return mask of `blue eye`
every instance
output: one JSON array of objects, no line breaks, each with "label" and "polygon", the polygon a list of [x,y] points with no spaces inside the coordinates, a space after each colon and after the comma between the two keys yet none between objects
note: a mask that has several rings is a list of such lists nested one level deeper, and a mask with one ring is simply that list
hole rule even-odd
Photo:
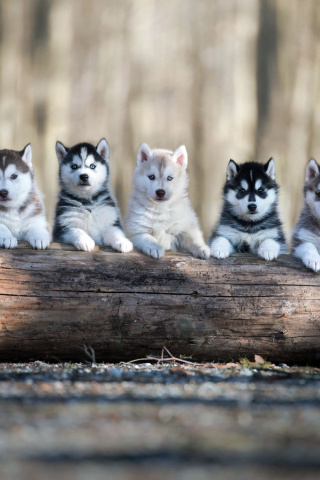
[{"label": "blue eye", "polygon": [[75,164],[72,164],[71,167],[71,169],[75,170],[79,167]]},{"label": "blue eye", "polygon": [[92,164],[90,165],[90,169],[95,169],[96,167],[96,165]]},{"label": "blue eye", "polygon": [[155,181],[155,175],[149,175],[148,178],[153,181],[154,179]]},{"label": "blue eye", "polygon": [[173,177],[169,176],[167,178],[168,181],[172,181],[173,179]]},{"label": "blue eye", "polygon": [[10,180],[15,180],[16,179],[18,175],[14,174],[12,174],[10,178],[12,179]]}]

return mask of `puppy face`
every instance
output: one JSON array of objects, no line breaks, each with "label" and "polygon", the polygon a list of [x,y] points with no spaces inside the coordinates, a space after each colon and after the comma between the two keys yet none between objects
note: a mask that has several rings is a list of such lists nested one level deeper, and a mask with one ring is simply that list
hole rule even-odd
[{"label": "puppy face", "polygon": [[256,221],[267,215],[277,200],[278,187],[275,181],[275,167],[274,160],[270,159],[267,163],[263,165],[255,162],[248,162],[238,166],[233,160],[230,160],[227,170],[227,181],[224,188],[224,199],[231,205],[232,209],[236,215],[244,219],[252,221]]},{"label": "puppy face", "polygon": [[32,158],[32,153],[31,146],[29,143],[22,151],[4,150],[0,150],[0,206],[4,208],[19,208],[26,201],[28,196],[32,189],[33,181]]},{"label": "puppy face", "polygon": [[320,218],[320,167],[314,159],[311,159],[308,164],[306,168],[306,172],[304,190],[304,197],[306,202],[310,208],[313,214],[318,218]]},{"label": "puppy face", "polygon": [[187,185],[187,175],[186,171],[187,163],[187,153],[184,146],[179,147],[174,153],[167,150],[155,149],[151,150],[147,144],[142,144],[139,149],[137,157],[137,165],[134,174],[134,184],[138,191],[144,195],[153,202],[158,204],[163,203],[170,202],[179,197],[184,192]]},{"label": "puppy face", "polygon": [[108,163],[109,157],[109,150],[106,142],[103,138],[99,143],[97,147],[85,143],[77,145],[69,149],[65,147],[59,142],[57,142],[56,149],[57,155],[60,165],[60,181],[63,187],[74,194],[80,197],[88,197],[93,195],[102,188],[104,184],[108,181],[109,171]]}]

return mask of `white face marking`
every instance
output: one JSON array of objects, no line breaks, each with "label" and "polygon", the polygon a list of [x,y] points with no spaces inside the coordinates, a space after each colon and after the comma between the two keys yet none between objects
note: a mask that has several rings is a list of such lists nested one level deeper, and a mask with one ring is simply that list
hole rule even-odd
[{"label": "white face marking", "polygon": [[[29,171],[25,173],[17,169],[15,163],[10,163],[4,171],[0,170],[0,188],[8,191],[7,199],[3,204],[9,208],[16,208],[23,204],[27,197],[30,191],[32,185],[32,181],[31,176]],[[17,178],[13,179],[10,177],[13,175],[17,175]]]},{"label": "white face marking", "polygon": [[91,164],[95,164],[95,160],[93,156],[94,155],[88,155],[88,157],[86,158],[84,163],[85,167],[90,167]]},{"label": "white face marking", "polygon": [[245,189],[246,191],[248,188],[248,184],[246,180],[241,180],[241,187]]},{"label": "white face marking", "polygon": [[306,193],[305,198],[305,200],[307,204],[310,208],[314,215],[318,218],[320,218],[320,203],[319,201],[315,201],[315,192],[313,191],[308,190]]},{"label": "white face marking", "polygon": [[87,149],[84,147],[82,147],[81,150],[80,155],[83,162],[85,162],[87,155]]},{"label": "white face marking", "polygon": [[274,189],[270,189],[267,193],[267,197],[263,199],[258,196],[255,197],[255,202],[254,202],[257,206],[256,213],[250,214],[248,210],[248,203],[253,203],[249,201],[249,195],[245,195],[245,197],[241,199],[236,198],[236,191],[231,189],[227,192],[226,200],[232,205],[236,214],[247,219],[253,220],[257,220],[264,216],[268,212],[272,205],[276,200],[276,193]]},{"label": "white face marking", "polygon": [[258,179],[255,183],[255,190],[257,190],[261,187],[262,183],[261,179]]}]

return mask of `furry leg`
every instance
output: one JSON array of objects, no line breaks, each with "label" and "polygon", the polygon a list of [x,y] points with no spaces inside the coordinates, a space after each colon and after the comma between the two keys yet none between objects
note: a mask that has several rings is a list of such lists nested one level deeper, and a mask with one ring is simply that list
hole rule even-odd
[{"label": "furry leg", "polygon": [[301,259],[303,263],[306,267],[311,269],[317,273],[320,269],[320,256],[317,249],[313,243],[309,242],[305,242],[300,245],[294,250],[293,255]]},{"label": "furry leg", "polygon": [[194,256],[201,259],[210,259],[210,251],[209,247],[205,243],[201,231],[193,226],[194,230],[190,229],[190,232],[184,233],[180,236],[181,240],[181,248],[188,251]]},{"label": "furry leg", "polygon": [[279,243],[272,239],[265,239],[260,245],[257,252],[259,256],[266,260],[271,260],[277,258],[279,254],[280,250],[280,245]]},{"label": "furry leg", "polygon": [[16,238],[12,235],[11,231],[4,225],[0,224],[0,247],[9,248],[16,248],[18,243]]},{"label": "furry leg", "polygon": [[141,251],[145,254],[157,259],[161,258],[164,254],[164,249],[156,240],[152,235],[148,234],[136,234],[131,237],[134,247]]},{"label": "furry leg", "polygon": [[95,243],[93,239],[83,230],[79,228],[69,228],[62,236],[63,242],[68,243],[74,245],[76,249],[86,251],[91,251],[95,248]]},{"label": "furry leg", "polygon": [[113,249],[123,253],[131,252],[133,250],[133,246],[132,242],[128,239],[126,237],[122,229],[121,229],[117,227],[112,227],[104,236],[104,244],[109,246],[110,245]]},{"label": "furry leg", "polygon": [[232,245],[227,238],[221,236],[217,236],[212,242],[210,246],[210,248],[211,256],[220,259],[228,257],[233,251],[234,250]]},{"label": "furry leg", "polygon": [[46,249],[50,244],[50,235],[47,229],[46,229],[42,227],[34,226],[30,228],[29,228],[25,236],[26,239],[34,249]]}]

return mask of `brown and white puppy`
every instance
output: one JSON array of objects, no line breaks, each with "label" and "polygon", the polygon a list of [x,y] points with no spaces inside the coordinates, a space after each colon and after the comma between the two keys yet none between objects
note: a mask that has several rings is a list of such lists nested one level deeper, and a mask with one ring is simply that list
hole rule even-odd
[{"label": "brown and white puppy", "polygon": [[314,159],[311,159],[306,167],[305,182],[303,190],[304,196],[304,201],[298,221],[294,228],[293,232],[292,241],[293,255],[301,259],[305,266],[317,272],[320,270],[320,182],[320,167]]},{"label": "brown and white puppy", "polygon": [[29,143],[22,151],[8,150],[0,150],[0,247],[11,248],[15,248],[19,240],[24,240],[30,243],[33,248],[40,249],[44,249],[48,247],[50,242],[49,226],[46,220],[45,211],[42,197],[36,186],[35,177],[32,164],[32,150]]}]

